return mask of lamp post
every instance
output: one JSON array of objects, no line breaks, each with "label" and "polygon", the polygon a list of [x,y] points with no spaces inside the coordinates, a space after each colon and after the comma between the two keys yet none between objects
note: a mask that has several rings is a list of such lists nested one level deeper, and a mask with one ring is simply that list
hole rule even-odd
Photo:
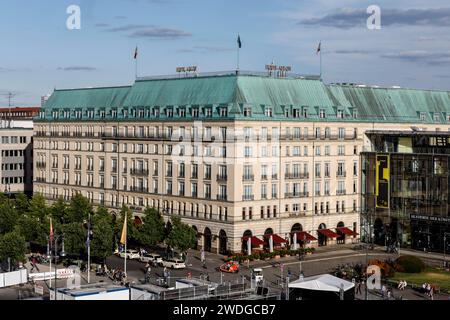
[{"label": "lamp post", "polygon": [[444,234],[444,246],[443,251],[444,255],[443,257],[444,259],[443,264],[444,270],[447,266],[446,259],[446,248],[447,242],[446,244],[447,237],[448,235],[449,237],[450,233],[446,232]]},{"label": "lamp post", "polygon": [[63,257],[67,254],[64,251],[64,236],[63,234],[59,235],[54,234],[54,252],[53,256],[54,260],[55,273],[54,282],[55,280],[54,289],[54,300],[57,300],[57,259],[59,258],[58,254],[58,250],[57,243],[58,245],[58,240],[62,239],[62,249],[60,253],[61,257]]}]

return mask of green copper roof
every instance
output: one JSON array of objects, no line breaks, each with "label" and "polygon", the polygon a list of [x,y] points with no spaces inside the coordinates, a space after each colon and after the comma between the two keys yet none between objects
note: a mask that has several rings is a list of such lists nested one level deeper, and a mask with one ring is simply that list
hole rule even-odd
[{"label": "green copper roof", "polygon": [[52,108],[64,109],[81,108],[96,108],[119,107],[122,105],[129,91],[130,86],[126,86],[124,87],[91,88],[76,89],[58,90],[54,91],[45,104],[45,109]]},{"label": "green copper roof", "polygon": [[[187,78],[153,79],[137,80],[132,86],[122,87],[65,90],[56,90],[45,104],[46,118],[51,117],[51,111],[63,109],[116,108],[149,108],[157,106],[161,108],[160,118],[165,119],[164,107],[193,106],[210,106],[214,108],[212,118],[222,118],[215,106],[228,106],[228,118],[243,118],[243,107],[251,107],[253,115],[249,119],[309,121],[309,120],[328,121],[423,122],[435,122],[434,113],[439,113],[440,121],[447,122],[447,117],[450,113],[450,91],[441,91],[366,87],[347,85],[325,85],[321,80],[294,78],[274,78],[252,75],[229,75],[191,77]],[[294,109],[300,109],[307,113],[307,117],[293,117]],[[273,109],[273,117],[266,116],[264,110],[267,106]],[[345,119],[337,118],[337,110],[344,112]],[[320,109],[325,110],[326,118],[319,118]],[[151,119],[150,112],[144,117]],[[175,111],[172,119],[176,119],[177,115]],[[289,117],[284,116],[289,109]],[[188,109],[185,117],[189,117]],[[357,118],[352,117],[357,112]]]}]

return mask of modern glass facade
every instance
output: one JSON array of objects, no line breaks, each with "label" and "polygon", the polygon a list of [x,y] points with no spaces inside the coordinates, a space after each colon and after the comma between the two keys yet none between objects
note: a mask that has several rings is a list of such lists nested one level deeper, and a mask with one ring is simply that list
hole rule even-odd
[{"label": "modern glass facade", "polygon": [[[449,189],[450,182],[449,177],[450,157],[447,143],[450,139],[447,133],[441,134],[435,131],[434,135],[412,135],[408,137],[405,133],[383,134],[368,134],[373,143],[373,148],[377,152],[365,152],[361,154],[362,188],[362,228],[363,238],[373,240],[375,244],[386,245],[394,244],[419,250],[432,251],[443,251],[445,242],[447,253],[450,248],[450,237],[444,240],[445,234],[450,232]],[[369,238],[372,233],[373,239]]]}]

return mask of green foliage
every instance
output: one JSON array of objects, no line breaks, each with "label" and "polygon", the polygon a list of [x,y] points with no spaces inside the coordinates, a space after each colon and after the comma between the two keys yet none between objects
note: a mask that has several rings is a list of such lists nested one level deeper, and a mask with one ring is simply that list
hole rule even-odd
[{"label": "green foliage", "polygon": [[425,270],[426,266],[424,262],[419,258],[415,256],[406,255],[404,256],[400,256],[395,262],[395,270],[399,272],[410,273],[419,273]]},{"label": "green foliage", "polygon": [[98,207],[96,212],[92,218],[92,222],[93,238],[91,244],[91,256],[104,259],[110,255],[113,249],[113,239],[114,235],[113,220],[111,215],[106,208],[102,207]]},{"label": "green foliage", "polygon": [[0,234],[5,234],[11,232],[14,228],[16,224],[19,217],[19,214],[13,205],[13,202],[8,199],[5,200],[0,202]]},{"label": "green foliage", "polygon": [[6,261],[9,257],[11,260],[11,264],[16,266],[18,262],[25,262],[25,252],[26,248],[25,239],[18,228],[15,229],[3,235],[0,235],[0,261]]},{"label": "green foliage", "polygon": [[55,230],[59,235],[61,231],[64,236],[65,251],[70,254],[77,255],[81,256],[86,254],[87,250],[86,245],[86,232],[82,223],[78,222],[73,222],[66,224],[62,225],[62,230]]},{"label": "green foliage", "polygon": [[143,245],[148,246],[152,246],[164,240],[165,230],[165,224],[163,219],[157,209],[147,207],[144,212],[143,224],[137,227],[137,238]]},{"label": "green foliage", "polygon": [[55,222],[64,223],[65,221],[69,221],[68,216],[68,208],[67,204],[62,197],[59,197],[56,202],[53,203],[49,210],[52,217]]},{"label": "green foliage", "polygon": [[14,201],[14,205],[19,214],[24,214],[28,212],[29,208],[29,202],[28,198],[25,194],[21,193],[20,193],[18,194],[17,194],[15,199]]},{"label": "green foliage", "polygon": [[39,221],[44,222],[49,213],[47,205],[44,197],[40,194],[35,194],[29,202],[29,207],[28,212],[29,210],[30,215],[38,219]]},{"label": "green foliage", "polygon": [[91,204],[88,199],[79,193],[72,197],[69,206],[67,210],[67,222],[71,223],[78,222],[82,222],[88,219],[88,215],[93,213],[93,209]]},{"label": "green foliage", "polygon": [[196,233],[194,229],[186,224],[182,223],[179,217],[174,216],[171,219],[172,228],[169,234],[166,242],[170,247],[178,249],[182,252],[186,252],[189,248],[193,248],[195,244],[196,240]]}]

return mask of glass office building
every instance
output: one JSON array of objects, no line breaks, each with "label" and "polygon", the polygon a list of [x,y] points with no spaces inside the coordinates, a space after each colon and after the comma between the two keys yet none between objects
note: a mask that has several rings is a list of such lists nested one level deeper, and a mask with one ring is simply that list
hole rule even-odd
[{"label": "glass office building", "polygon": [[361,171],[362,236],[364,240],[369,240],[381,245],[393,245],[427,251],[444,251],[449,251],[450,233],[449,195],[450,139],[450,132],[430,131],[422,131],[415,129],[409,131],[381,131],[373,130],[365,133],[371,141],[372,151],[361,153]]}]

